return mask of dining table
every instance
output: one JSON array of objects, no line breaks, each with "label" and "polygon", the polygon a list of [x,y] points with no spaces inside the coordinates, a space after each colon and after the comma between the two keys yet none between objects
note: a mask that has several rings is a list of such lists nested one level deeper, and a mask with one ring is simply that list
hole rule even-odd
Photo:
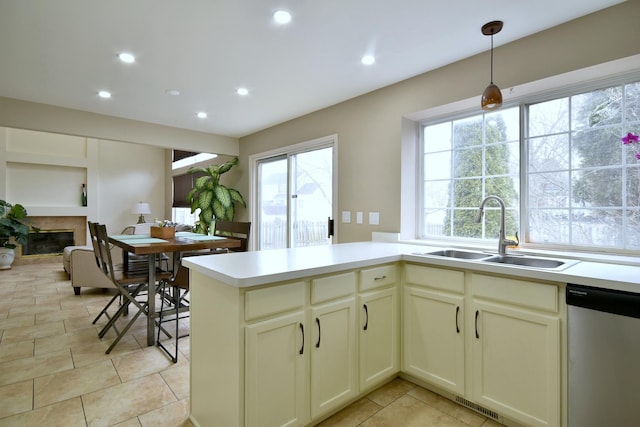
[{"label": "dining table", "polygon": [[155,345],[155,324],[156,310],[155,297],[157,289],[156,276],[156,261],[159,255],[166,253],[172,253],[174,267],[178,263],[182,252],[198,251],[207,249],[230,248],[240,247],[241,242],[237,239],[187,232],[175,232],[174,236],[161,238],[153,237],[148,234],[109,235],[109,242],[115,246],[120,247],[123,252],[123,270],[128,271],[128,253],[148,256],[148,269],[149,289],[147,293],[148,310],[147,317],[147,346]]}]

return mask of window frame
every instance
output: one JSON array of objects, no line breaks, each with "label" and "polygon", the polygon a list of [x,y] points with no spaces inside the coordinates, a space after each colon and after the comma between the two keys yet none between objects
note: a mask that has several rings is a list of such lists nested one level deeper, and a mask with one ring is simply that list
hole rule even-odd
[{"label": "window frame", "polygon": [[[478,98],[471,98],[404,116],[402,124],[402,174],[401,181],[402,207],[400,240],[421,242],[430,241],[441,241],[451,245],[475,245],[490,248],[492,240],[475,239],[420,237],[423,227],[423,187],[422,187],[424,152],[422,144],[423,138],[423,128],[425,124],[435,124],[481,114]],[[523,123],[528,105],[640,80],[640,54],[634,56],[567,73],[503,90],[504,96],[503,108],[518,106],[520,110],[520,122]],[[528,195],[527,191],[528,175],[526,170],[527,160],[527,151],[525,145],[525,129],[521,125],[519,146],[520,154],[520,200],[519,204],[520,220],[519,232],[523,239],[523,246],[533,250],[580,251],[598,253],[638,253],[632,249],[585,247],[555,244],[549,245],[528,243],[524,240],[528,239]],[[409,160],[412,155],[414,159],[411,171]],[[414,201],[405,201],[412,195]]]}]

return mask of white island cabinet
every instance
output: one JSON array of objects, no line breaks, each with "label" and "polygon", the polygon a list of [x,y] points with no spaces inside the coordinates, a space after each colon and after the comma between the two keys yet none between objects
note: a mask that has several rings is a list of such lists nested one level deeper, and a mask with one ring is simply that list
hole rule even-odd
[{"label": "white island cabinet", "polygon": [[[395,264],[365,271],[353,270],[335,274],[307,277],[302,280],[280,282],[254,287],[240,288],[229,286],[196,271],[192,271],[191,342],[191,418],[195,425],[261,426],[304,426],[326,417],[356,399],[360,393],[358,365],[366,367],[363,383],[369,389],[395,377],[398,371],[397,355],[398,339],[397,281]],[[357,316],[356,300],[370,309],[366,337],[359,336],[357,324],[367,320]],[[367,285],[372,273],[383,273],[384,279],[374,280],[375,286]]]},{"label": "white island cabinet", "polygon": [[404,299],[403,311],[404,321],[404,361],[403,368],[407,373],[453,393],[463,396],[465,392],[465,357],[464,297],[465,289],[463,272],[407,264],[405,268]]},{"label": "white island cabinet", "polygon": [[186,258],[183,263],[191,269],[191,370],[190,419],[196,427],[223,426],[312,426],[383,384],[399,375],[494,418],[524,426],[567,426],[565,283],[632,291],[637,288],[637,266],[601,264],[583,261],[562,270],[529,269],[491,263],[422,256],[426,248],[390,243],[361,242],[330,246],[240,253]]},{"label": "white island cabinet", "polygon": [[361,392],[370,390],[396,374],[399,370],[399,316],[397,266],[393,264],[362,270],[360,273],[359,300],[360,320],[358,324],[359,332],[359,380]]}]

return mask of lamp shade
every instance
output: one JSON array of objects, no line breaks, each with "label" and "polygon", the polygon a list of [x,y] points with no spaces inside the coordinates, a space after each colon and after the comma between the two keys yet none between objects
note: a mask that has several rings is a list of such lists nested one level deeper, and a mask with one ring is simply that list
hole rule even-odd
[{"label": "lamp shade", "polygon": [[132,210],[132,213],[135,214],[141,215],[150,214],[151,212],[150,207],[151,206],[147,203],[140,202],[140,203],[135,204]]},{"label": "lamp shade", "polygon": [[498,86],[492,83],[484,90],[481,99],[481,106],[483,110],[491,110],[498,109],[502,104],[503,99],[502,94]]},{"label": "lamp shade", "polygon": [[147,203],[140,202],[140,203],[135,204],[132,210],[133,215],[134,214],[138,214],[139,216],[138,220],[138,224],[144,223],[146,222],[144,216],[146,214],[151,214],[150,205]]}]

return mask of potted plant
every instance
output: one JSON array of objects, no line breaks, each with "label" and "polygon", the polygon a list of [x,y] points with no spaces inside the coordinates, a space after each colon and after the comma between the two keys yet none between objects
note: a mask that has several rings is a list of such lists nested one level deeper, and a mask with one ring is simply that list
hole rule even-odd
[{"label": "potted plant", "polygon": [[38,229],[30,225],[26,209],[20,204],[13,205],[3,200],[0,200],[0,270],[9,269],[15,257],[15,249],[17,245],[26,243],[31,229],[38,231]]},{"label": "potted plant", "polygon": [[187,201],[191,206],[192,215],[198,208],[200,209],[199,220],[195,226],[194,231],[203,234],[208,234],[212,223],[216,219],[232,221],[235,214],[235,203],[239,203],[246,207],[246,203],[242,195],[236,190],[220,184],[220,176],[228,171],[234,166],[238,164],[238,158],[236,157],[220,165],[211,165],[207,168],[197,167],[193,167],[188,170],[188,174],[199,173],[204,174],[195,180],[194,187],[187,195]]}]

